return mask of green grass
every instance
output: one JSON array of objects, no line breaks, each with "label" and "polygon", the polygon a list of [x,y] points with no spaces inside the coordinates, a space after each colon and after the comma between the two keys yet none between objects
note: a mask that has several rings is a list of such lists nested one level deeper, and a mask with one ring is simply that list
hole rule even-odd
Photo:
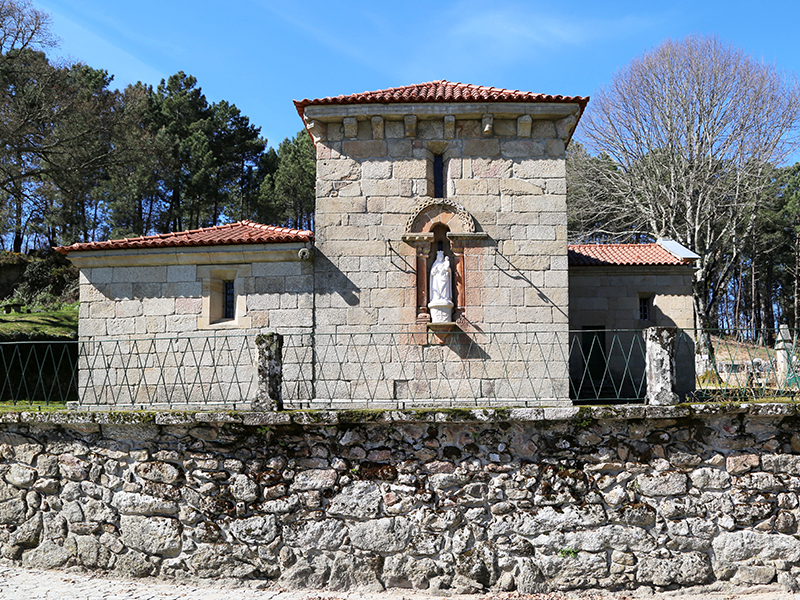
[{"label": "green grass", "polygon": [[15,404],[9,401],[0,402],[0,413],[35,412],[45,412],[62,411],[66,409],[66,402],[55,401],[48,404],[41,401],[36,401],[30,402],[20,401]]},{"label": "green grass", "polygon": [[78,329],[78,304],[54,311],[13,313],[7,314],[0,312],[0,341],[7,341],[45,337],[51,337],[76,338]]}]

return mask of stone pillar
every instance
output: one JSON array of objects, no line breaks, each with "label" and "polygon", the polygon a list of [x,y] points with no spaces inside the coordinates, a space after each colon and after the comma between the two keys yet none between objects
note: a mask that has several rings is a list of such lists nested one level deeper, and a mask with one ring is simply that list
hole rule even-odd
[{"label": "stone pillar", "polygon": [[258,382],[259,380],[257,399],[252,402],[252,409],[273,411],[282,409],[282,397],[281,393],[282,381],[282,356],[283,336],[277,333],[269,333],[256,336],[256,343],[258,355]]},{"label": "stone pillar", "polygon": [[792,344],[791,334],[787,325],[783,324],[779,326],[777,338],[775,344],[776,372],[777,384],[779,388],[786,386],[790,371],[791,362]]},{"label": "stone pillar", "polygon": [[430,316],[428,306],[428,276],[427,261],[430,250],[430,243],[423,242],[414,244],[416,252],[417,299],[417,323],[426,323],[430,322]]},{"label": "stone pillar", "polygon": [[675,391],[676,386],[675,363],[675,340],[677,336],[677,328],[669,327],[652,327],[644,329],[646,355],[645,360],[645,368],[647,388],[647,405],[673,405],[679,403],[680,397]]},{"label": "stone pillar", "polygon": [[465,283],[464,254],[464,247],[462,242],[451,240],[451,247],[454,257],[454,295],[455,305],[452,320],[457,321],[464,316],[466,288]]}]

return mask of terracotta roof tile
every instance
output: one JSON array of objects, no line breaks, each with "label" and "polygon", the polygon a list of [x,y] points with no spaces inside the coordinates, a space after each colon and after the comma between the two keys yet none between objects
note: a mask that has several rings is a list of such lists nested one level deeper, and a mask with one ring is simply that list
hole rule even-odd
[{"label": "terracotta roof tile", "polygon": [[581,113],[590,97],[551,95],[488,87],[439,80],[425,83],[382,90],[310,100],[293,101],[302,119],[306,106],[314,105],[384,104],[448,102],[539,102],[576,103],[581,106]]},{"label": "terracotta roof tile", "polygon": [[55,250],[65,255],[72,251],[131,249],[173,247],[203,246],[243,244],[260,244],[313,241],[314,235],[311,231],[264,225],[246,220],[235,223],[186,231],[100,242],[79,243],[59,247]]},{"label": "terracotta roof tile", "polygon": [[638,265],[655,266],[681,265],[688,263],[678,258],[656,243],[646,244],[577,244],[568,246],[568,261],[570,266],[634,266]]}]

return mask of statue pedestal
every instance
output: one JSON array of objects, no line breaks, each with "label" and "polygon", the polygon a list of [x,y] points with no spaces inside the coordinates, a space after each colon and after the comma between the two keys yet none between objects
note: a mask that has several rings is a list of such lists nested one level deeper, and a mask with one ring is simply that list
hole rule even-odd
[{"label": "statue pedestal", "polygon": [[426,325],[428,333],[427,340],[427,345],[443,345],[448,343],[448,339],[450,335],[457,332],[458,328],[457,324],[454,322],[441,322],[437,323],[429,323]]},{"label": "statue pedestal", "polygon": [[428,304],[431,319],[431,323],[448,323],[452,321],[452,314],[454,305],[452,301],[444,300],[439,300],[437,301],[433,301]]},{"label": "statue pedestal", "polygon": [[456,328],[457,324],[454,322],[442,322],[438,323],[428,323],[426,327],[427,327],[428,331],[438,334],[447,333]]}]

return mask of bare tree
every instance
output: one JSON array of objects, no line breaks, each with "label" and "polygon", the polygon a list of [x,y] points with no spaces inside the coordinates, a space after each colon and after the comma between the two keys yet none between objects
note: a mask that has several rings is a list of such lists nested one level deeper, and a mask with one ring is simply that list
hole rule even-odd
[{"label": "bare tree", "polygon": [[50,31],[51,21],[49,14],[34,8],[28,0],[0,0],[0,54],[6,54],[11,50],[40,49],[56,45],[56,39]]},{"label": "bare tree", "polygon": [[580,136],[594,157],[576,147],[569,159],[570,196],[573,226],[583,229],[583,237],[602,236],[629,237],[645,235],[675,239],[701,255],[693,287],[698,325],[710,327],[723,288],[737,262],[741,243],[752,231],[758,198],[770,181],[771,166],[782,162],[797,144],[796,126],[800,115],[800,88],[796,79],[713,37],[692,36],[680,41],[667,41],[615,74],[611,83],[596,94],[582,123]]}]

